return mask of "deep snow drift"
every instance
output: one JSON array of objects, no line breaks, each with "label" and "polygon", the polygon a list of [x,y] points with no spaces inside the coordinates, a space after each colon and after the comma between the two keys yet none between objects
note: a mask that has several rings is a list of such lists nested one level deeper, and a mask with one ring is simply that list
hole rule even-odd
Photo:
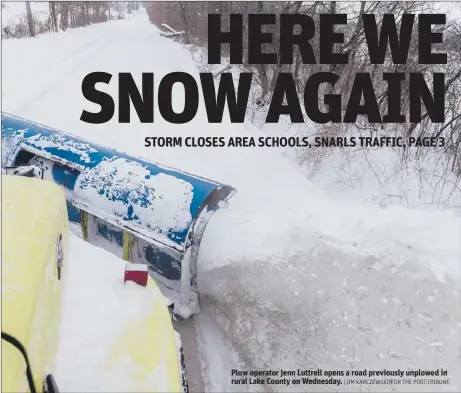
[{"label": "deep snow drift", "polygon": [[[199,75],[191,56],[180,45],[159,36],[144,14],[130,20],[112,22],[26,40],[3,41],[3,110],[149,159],[228,184],[239,189],[227,208],[219,210],[212,218],[204,234],[198,263],[201,303],[206,315],[198,318],[198,328],[210,331],[210,321],[214,321],[212,336],[200,334],[206,381],[210,391],[242,390],[241,385],[230,386],[231,365],[249,369],[322,369],[443,368],[449,371],[452,385],[407,385],[408,390],[461,389],[461,381],[456,372],[460,367],[461,312],[459,308],[461,240],[460,216],[457,212],[395,208],[382,209],[329,201],[320,189],[308,181],[274,150],[258,148],[144,148],[144,136],[221,136],[259,134],[250,124],[208,124],[202,100],[196,119],[184,126],[164,123],[156,107],[154,124],[140,124],[135,115],[132,124],[117,124],[117,115],[111,122],[101,125],[88,125],[79,120],[82,109],[98,111],[99,107],[86,101],[81,92],[81,81],[89,71],[130,72],[139,83],[143,72],[154,72],[156,89],[163,75],[177,70]],[[405,385],[364,385],[364,391],[405,390]],[[184,104],[183,90],[177,86],[174,93],[175,109],[180,110]],[[301,386],[307,391],[331,391],[331,385]],[[116,97],[117,81],[115,76],[110,85],[100,88]],[[230,350],[221,355],[205,350],[219,345]],[[358,386],[343,386],[338,389],[357,391]],[[286,391],[300,391],[299,387],[288,386]],[[17,61],[25,56],[35,61]],[[268,391],[268,386],[250,388]]]},{"label": "deep snow drift", "polygon": [[138,321],[145,324],[146,311],[151,310],[154,302],[163,301],[161,293],[156,289],[142,287],[130,282],[124,284],[125,262],[105,250],[95,247],[71,234],[69,244],[69,257],[67,266],[62,267],[64,283],[61,310],[61,321],[58,340],[58,350],[56,360],[56,369],[54,375],[61,392],[111,392],[146,391],[154,385],[157,391],[164,391],[168,386],[165,370],[161,362],[144,381],[145,386],[138,380],[140,373],[139,366],[129,358],[119,356],[121,338],[126,339],[127,335],[142,334],[142,326],[140,333],[133,329],[133,325]]}]

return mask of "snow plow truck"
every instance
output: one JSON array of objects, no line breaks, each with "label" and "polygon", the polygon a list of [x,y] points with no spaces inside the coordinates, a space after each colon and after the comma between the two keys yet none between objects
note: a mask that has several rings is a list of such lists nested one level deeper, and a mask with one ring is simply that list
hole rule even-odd
[{"label": "snow plow truck", "polygon": [[[6,175],[2,175],[2,363],[1,392],[59,393],[59,382],[54,376],[58,348],[59,324],[62,309],[61,294],[66,281],[66,270],[68,266],[68,234],[69,226],[65,195],[60,187],[52,183],[33,178]],[[147,281],[144,287],[131,283],[151,300],[142,317],[132,321],[126,321],[126,327],[110,340],[110,347],[116,349],[107,356],[105,370],[124,359],[129,359],[137,373],[127,375],[131,391],[168,392],[179,392],[186,393],[188,389],[179,336],[174,330],[167,305],[154,280],[146,274]],[[154,372],[159,369],[163,371],[159,374]]]},{"label": "snow plow truck", "polygon": [[186,319],[199,311],[196,278],[196,265],[200,243],[206,224],[214,212],[228,201],[236,191],[233,187],[127,154],[9,114],[3,113],[2,118],[2,171],[7,174],[34,177],[50,181],[60,186],[65,195],[69,222],[73,229],[77,228],[84,240],[107,250],[129,262],[147,264],[150,275],[156,282],[163,294],[171,303],[172,313]]}]

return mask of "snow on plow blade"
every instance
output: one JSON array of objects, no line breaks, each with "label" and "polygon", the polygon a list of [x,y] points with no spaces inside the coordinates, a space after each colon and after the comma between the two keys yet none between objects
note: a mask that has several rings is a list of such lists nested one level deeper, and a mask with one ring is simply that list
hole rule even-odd
[{"label": "snow on plow blade", "polygon": [[175,313],[185,318],[198,311],[196,284],[196,262],[201,238],[207,222],[214,212],[236,192],[233,188],[222,184],[119,152],[35,123],[7,114],[2,114],[2,170],[26,166],[41,167],[43,179],[52,181],[63,187],[66,195],[69,220],[74,223],[80,225],[82,237],[89,242],[106,249],[124,259],[132,262],[148,264],[150,273],[157,282],[164,295],[173,302]]}]

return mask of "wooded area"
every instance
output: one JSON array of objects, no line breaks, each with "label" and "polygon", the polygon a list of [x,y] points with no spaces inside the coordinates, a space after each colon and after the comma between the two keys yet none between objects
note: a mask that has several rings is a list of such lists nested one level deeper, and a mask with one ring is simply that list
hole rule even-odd
[{"label": "wooded area", "polygon": [[[315,72],[334,72],[341,77],[333,89],[328,85],[319,90],[319,101],[323,102],[325,94],[338,93],[349,94],[357,72],[366,72],[371,75],[382,117],[389,106],[387,86],[383,79],[383,73],[404,73],[408,82],[411,73],[423,73],[429,86],[434,72],[445,72],[445,124],[434,124],[428,118],[428,113],[422,108],[422,123],[386,124],[370,124],[365,118],[347,127],[332,125],[319,126],[319,132],[336,135],[354,128],[362,135],[444,136],[447,144],[440,150],[448,159],[447,169],[461,177],[461,68],[461,25],[458,20],[451,20],[448,14],[445,25],[434,25],[431,31],[443,33],[443,44],[433,44],[433,51],[447,52],[448,60],[446,65],[420,64],[418,60],[418,34],[412,34],[407,64],[393,64],[389,50],[383,64],[371,64],[366,45],[362,14],[376,14],[379,29],[384,14],[394,14],[398,31],[400,31],[402,16],[406,14],[434,14],[437,7],[435,3],[414,1],[399,2],[364,1],[360,2],[308,2],[294,1],[272,2],[150,2],[146,7],[151,21],[165,31],[165,26],[172,30],[183,32],[180,38],[184,44],[206,49],[208,42],[208,14],[221,14],[221,31],[230,31],[230,13],[243,14],[243,62],[242,66],[232,65],[233,69],[238,68],[242,72],[252,72],[259,89],[258,105],[266,111],[280,73],[292,73],[302,103],[304,99],[304,88],[309,77]],[[336,52],[348,51],[349,55],[349,64],[304,64],[299,46],[293,48],[294,64],[248,64],[248,14],[275,13],[279,19],[281,14],[298,14],[307,15],[315,21],[315,30],[319,29],[319,14],[348,14],[347,25],[337,26],[336,30],[344,33],[344,43],[335,45]],[[280,32],[276,24],[263,27],[263,31],[273,33],[272,43],[262,45],[263,52],[280,53]],[[401,112],[409,119],[408,113],[410,105],[409,83],[402,83]],[[310,42],[317,59],[320,55],[319,33]],[[224,44],[222,52],[222,68],[229,64],[228,44]],[[312,151],[306,151],[301,160],[311,159]],[[422,156],[427,153],[427,149],[422,148],[415,153]],[[300,34],[300,26],[296,26],[293,33]],[[418,22],[416,18],[413,29],[417,29]],[[403,149],[402,155],[411,154]]]},{"label": "wooded area", "polygon": [[[35,11],[38,6],[43,7],[44,2],[35,2],[25,1],[24,15],[19,17],[16,21],[11,22],[6,25],[2,25],[2,38],[14,38],[33,37],[39,34],[51,32],[64,31],[70,28],[74,28],[87,26],[91,24],[104,22],[116,19],[123,19],[133,11],[139,9],[139,2],[93,1],[78,2],[60,1],[48,1],[48,18],[39,17]],[[2,3],[2,8],[6,7],[5,3]]]},{"label": "wooded area", "polygon": [[[337,167],[342,174],[345,163],[354,161],[350,156],[363,154],[364,164],[369,166],[380,185],[389,172],[406,171],[416,173],[423,183],[430,178],[434,194],[436,189],[452,187],[453,191],[461,194],[461,67],[461,18],[446,12],[446,24],[432,25],[432,31],[443,33],[443,44],[432,44],[432,52],[440,51],[447,54],[447,64],[424,64],[420,62],[419,17],[415,18],[407,57],[403,64],[395,64],[389,49],[382,64],[373,64],[370,60],[362,15],[367,14],[376,15],[377,32],[381,31],[384,14],[395,22],[396,32],[401,31],[403,15],[444,13],[441,3],[415,1],[399,2],[366,1],[360,2],[318,1],[198,2],[163,1],[147,2],[25,2],[21,4],[22,14],[7,24],[2,21],[2,38],[24,38],[119,19],[129,18],[132,11],[145,6],[151,22],[157,26],[163,36],[179,42],[190,51],[200,71],[212,73],[216,82],[224,75],[231,73],[236,87],[240,72],[250,72],[253,78],[246,118],[255,124],[266,118],[280,76],[292,78],[306,122],[295,126],[288,116],[281,116],[281,126],[287,133],[289,129],[301,135],[333,137],[340,136],[403,137],[443,137],[446,142],[428,150],[423,146],[408,149],[403,147],[394,151],[397,168],[381,175],[369,155],[372,149],[339,149],[344,156],[344,164]],[[343,119],[350,99],[350,94],[358,73],[369,74],[376,98],[380,119],[389,118],[389,109],[400,110],[406,121],[402,123],[370,123],[365,115],[352,124],[316,124],[305,115],[306,99],[315,100],[316,90],[320,111],[329,112],[332,95],[341,95],[341,102],[334,101]],[[211,64],[208,60],[208,26],[210,13],[220,15],[221,32],[230,31],[232,14],[242,14],[243,45],[242,64],[230,64],[229,44],[222,44],[221,64]],[[282,50],[280,36],[281,15],[309,17],[313,22],[315,33],[309,43],[316,61],[305,61],[302,45],[290,45]],[[322,63],[320,32],[322,15],[347,14],[347,24],[335,26],[335,31],[344,34],[344,43],[334,45],[334,52],[348,52],[348,64]],[[441,123],[432,122],[425,105],[421,105],[421,111],[416,111],[413,100],[413,111],[421,121],[409,116],[411,105],[410,87],[423,85],[427,103],[433,95],[434,73],[444,73],[445,122]],[[262,14],[275,15],[275,22],[263,26],[262,31],[272,34],[271,42],[261,45],[263,53],[273,53],[278,60],[269,64],[248,61],[250,50],[248,46],[249,14]],[[296,159],[300,164],[309,166],[308,173],[312,175],[334,149],[298,149]],[[332,73],[340,77],[334,84],[322,83],[319,88],[306,88],[307,83],[314,73]],[[404,75],[402,83],[397,82],[400,93],[400,108],[396,108],[398,100],[389,98],[390,88],[386,77],[387,73]],[[424,83],[411,82],[411,75],[420,73],[424,78]],[[302,33],[302,25],[296,25],[292,32],[296,35]],[[294,61],[289,64],[279,60],[283,54]],[[461,2],[453,3],[461,12]],[[2,2],[2,8],[11,3]],[[398,40],[399,33],[393,39]]]}]

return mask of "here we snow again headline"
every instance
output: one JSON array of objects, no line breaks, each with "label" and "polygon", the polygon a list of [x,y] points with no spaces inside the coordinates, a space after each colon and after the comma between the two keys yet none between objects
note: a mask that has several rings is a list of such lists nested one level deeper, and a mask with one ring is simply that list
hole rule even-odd
[{"label": "here we snow again headline", "polygon": [[[356,123],[360,116],[365,116],[369,123],[421,123],[425,107],[425,116],[434,123],[445,123],[445,73],[435,72],[429,75],[418,72],[384,72],[381,77],[387,85],[387,113],[381,113],[371,75],[367,72],[356,72],[346,103],[342,93],[323,94],[323,103],[319,98],[319,90],[327,84],[333,89],[341,76],[333,72],[316,72],[309,76],[304,87],[303,101],[299,96],[293,74],[281,72],[277,77],[265,119],[266,123],[277,123],[282,115],[288,115],[292,123],[305,123],[305,115],[316,124],[339,123]],[[142,72],[142,87],[138,88],[131,73],[118,73],[118,100],[113,99],[110,94],[97,89],[97,83],[110,84],[114,75],[98,71],[86,75],[82,82],[82,93],[87,100],[101,106],[97,114],[83,109],[80,120],[92,124],[106,123],[114,117],[118,101],[118,123],[130,123],[133,115],[130,110],[132,105],[141,123],[154,123],[154,104],[164,120],[174,124],[186,124],[195,118],[199,107],[199,98],[203,97],[208,123],[221,123],[226,104],[231,123],[244,123],[251,89],[254,82],[252,72],[240,72],[235,88],[232,72],[222,72],[216,87],[214,75],[210,72],[200,73],[200,80],[185,72],[173,72],[163,76],[154,92],[154,73]],[[222,31],[221,14],[209,14],[208,19],[208,64],[221,64],[223,46],[228,44],[230,64],[294,64],[293,51],[297,46],[304,64],[344,65],[350,62],[350,52],[334,50],[345,42],[344,33],[340,32],[340,26],[348,23],[348,14],[320,14],[318,27],[310,16],[299,14],[249,14],[247,18],[240,14],[230,14],[228,31]],[[394,14],[384,14],[380,27],[375,14],[363,14],[359,16],[363,26],[368,57],[371,65],[384,64],[389,52],[393,64],[407,64],[411,40],[417,35],[418,64],[447,65],[447,54],[435,49],[435,44],[443,44],[443,33],[435,31],[435,26],[446,24],[446,14],[403,14],[399,29]],[[387,137],[383,138],[359,137],[335,142],[335,146],[420,146],[443,147],[443,138],[413,138]],[[228,145],[223,137],[209,138],[190,138],[189,143],[181,138],[163,138],[160,143],[153,137],[146,139],[146,146],[218,146]],[[322,138],[310,141],[306,138],[286,138],[285,142],[272,144],[270,139],[261,137],[259,141],[249,138],[253,143],[238,141],[232,146],[293,146],[324,146]],[[273,42],[274,35],[263,29],[273,24],[279,31],[279,53],[263,52],[262,45]],[[186,104],[180,112],[173,109],[173,87],[176,83],[182,85]],[[409,95],[409,107],[406,115],[402,113],[401,100],[404,82]],[[309,42],[318,37],[320,50],[317,58]],[[243,23],[247,24],[248,37],[243,36]],[[294,27],[300,27],[298,34],[294,32]],[[199,82],[203,92],[199,95]],[[245,52],[244,39],[248,40]]]}]

